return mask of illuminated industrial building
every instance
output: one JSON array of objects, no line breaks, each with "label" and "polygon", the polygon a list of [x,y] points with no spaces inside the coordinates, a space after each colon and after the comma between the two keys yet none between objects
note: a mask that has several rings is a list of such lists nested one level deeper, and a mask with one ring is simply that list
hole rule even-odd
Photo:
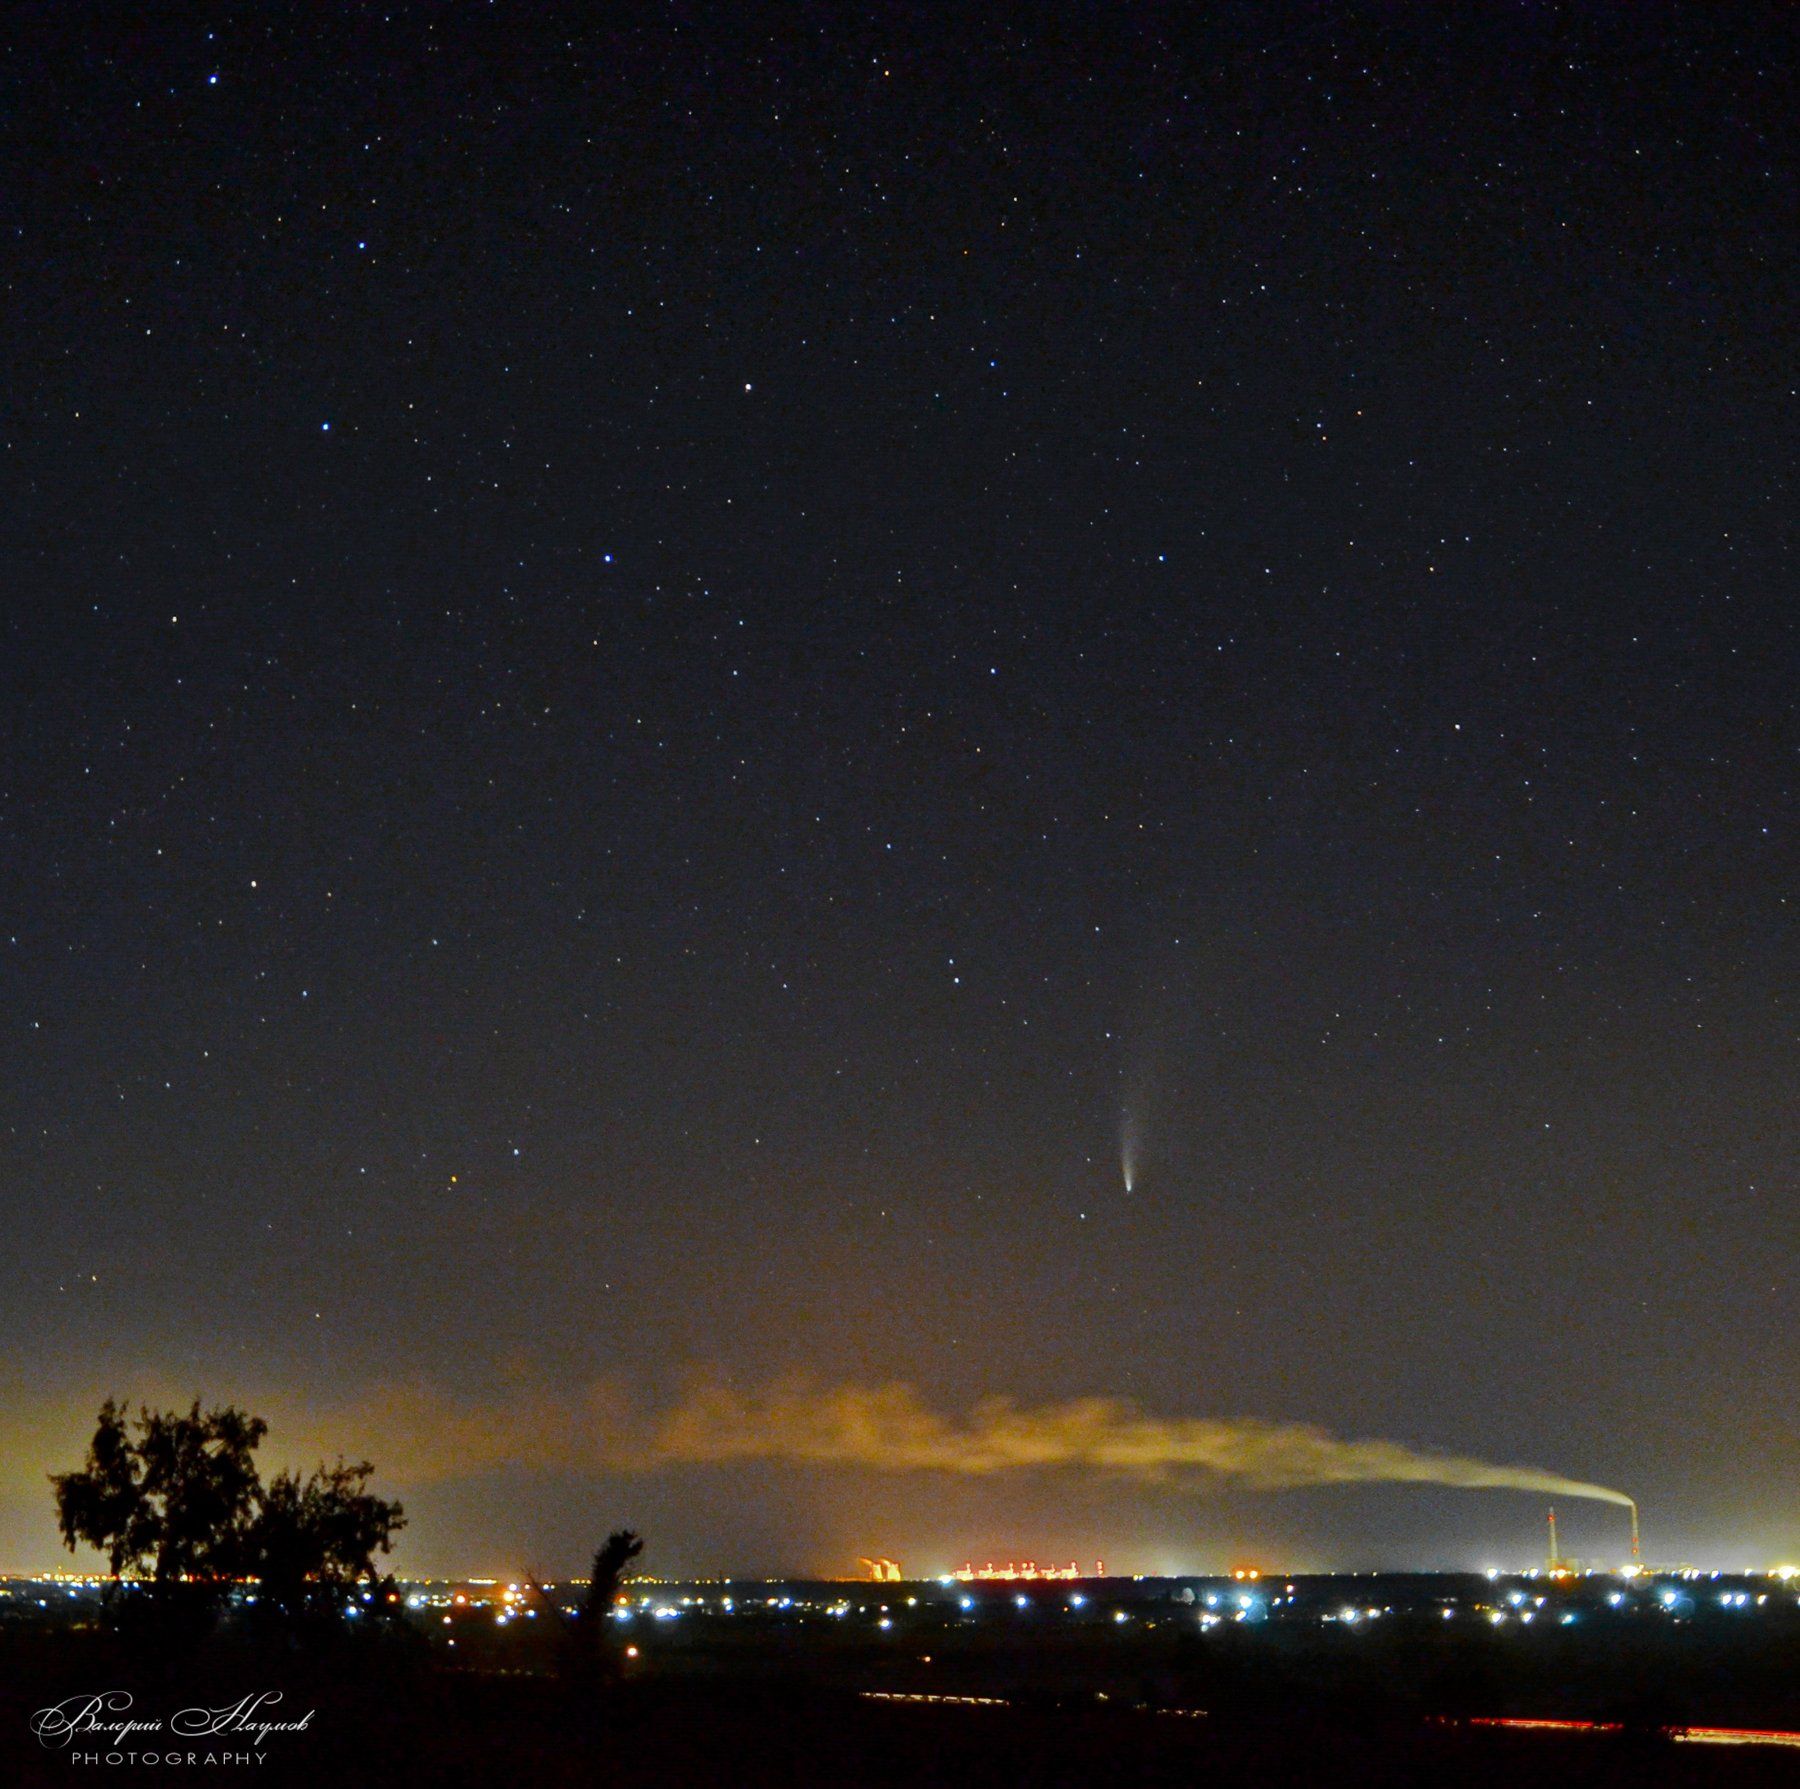
[{"label": "illuminated industrial building", "polygon": [[1102,1578],[1106,1575],[1103,1561],[1096,1560],[1092,1574],[1086,1573],[1072,1560],[1067,1566],[1041,1565],[1031,1559],[1021,1562],[1009,1562],[1003,1567],[990,1562],[978,1570],[969,1562],[951,1575],[959,1582],[1070,1581],[1089,1577]]}]

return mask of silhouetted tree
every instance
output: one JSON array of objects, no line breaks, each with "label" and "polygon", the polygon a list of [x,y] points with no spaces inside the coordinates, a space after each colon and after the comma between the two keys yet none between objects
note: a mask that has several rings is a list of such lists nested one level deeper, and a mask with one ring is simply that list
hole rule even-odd
[{"label": "silhouetted tree", "polygon": [[[140,1411],[133,1439],[124,1407],[110,1399],[102,1407],[84,1470],[53,1476],[60,1530],[71,1552],[82,1541],[106,1554],[112,1579],[109,1594],[117,1619],[151,1621],[170,1637],[196,1634],[208,1626],[232,1583],[248,1569],[247,1535],[255,1516],[259,1482],[252,1452],[266,1434],[266,1423],[232,1407],[203,1412],[197,1399],[188,1413]],[[136,1595],[120,1594],[128,1578]]]},{"label": "silhouetted tree", "polygon": [[258,1607],[292,1618],[341,1614],[360,1585],[384,1608],[393,1586],[376,1572],[374,1555],[391,1551],[393,1536],[405,1522],[400,1505],[369,1494],[366,1484],[374,1469],[368,1461],[347,1466],[341,1459],[333,1469],[322,1467],[303,1481],[289,1470],[279,1473],[261,1492],[257,1512],[247,1537],[249,1555],[259,1580]]},{"label": "silhouetted tree", "polygon": [[592,1634],[601,1632],[599,1624],[608,1618],[616,1600],[626,1567],[643,1552],[643,1542],[632,1530],[622,1530],[611,1533],[594,1558],[588,1590],[582,1609],[582,1618]]},{"label": "silhouetted tree", "polygon": [[627,1566],[643,1552],[643,1541],[632,1531],[622,1530],[612,1533],[595,1555],[586,1595],[573,1621],[534,1575],[527,1574],[531,1587],[562,1627],[561,1668],[566,1683],[579,1690],[592,1690],[615,1676],[617,1663],[610,1617]]},{"label": "silhouetted tree", "polygon": [[369,1463],[322,1468],[304,1481],[285,1471],[264,1487],[253,1456],[268,1424],[232,1406],[203,1412],[197,1399],[188,1414],[141,1409],[133,1424],[116,1400],[103,1405],[83,1470],[52,1476],[60,1530],[71,1552],[83,1542],[106,1554],[112,1581],[107,1594],[115,1619],[126,1632],[149,1632],[160,1640],[193,1639],[208,1628],[236,1581],[255,1578],[271,1612],[288,1616],[344,1609],[350,1589],[362,1578],[375,1584],[374,1554],[388,1551],[404,1519],[401,1506],[368,1493]]}]

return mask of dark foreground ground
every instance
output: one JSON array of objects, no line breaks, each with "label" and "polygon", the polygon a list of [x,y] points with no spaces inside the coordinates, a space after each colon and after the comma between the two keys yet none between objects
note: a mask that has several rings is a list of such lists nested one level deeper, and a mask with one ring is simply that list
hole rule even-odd
[{"label": "dark foreground ground", "polygon": [[[1101,1633],[1021,1644],[939,1630],[904,1648],[807,1637],[779,1646],[691,1640],[658,1655],[648,1643],[613,1687],[580,1695],[566,1688],[541,1637],[476,1649],[471,1628],[455,1653],[409,1629],[321,1651],[221,1635],[187,1658],[130,1656],[100,1627],[0,1632],[0,1786],[148,1781],[362,1785],[857,1785],[1254,1783],[1264,1785],[1800,1785],[1800,1749],[1704,1744],[1675,1737],[1679,1722],[1800,1726],[1800,1656],[1784,1633],[1738,1642],[1689,1633],[1579,1650],[1571,1633],[1528,1652],[1475,1636],[1463,1644],[1396,1625],[1389,1637],[1216,1635],[1206,1644],[1162,1631],[1125,1644]],[[46,1749],[31,1736],[34,1711],[95,1691],[126,1689],[150,1718],[199,1704],[221,1709],[259,1691],[281,1691],[275,1717],[312,1713],[305,1732],[172,1739],[160,1733],[111,1744],[88,1736]],[[1616,1724],[1609,1733],[1493,1726],[1483,1720],[1586,1717]]]}]

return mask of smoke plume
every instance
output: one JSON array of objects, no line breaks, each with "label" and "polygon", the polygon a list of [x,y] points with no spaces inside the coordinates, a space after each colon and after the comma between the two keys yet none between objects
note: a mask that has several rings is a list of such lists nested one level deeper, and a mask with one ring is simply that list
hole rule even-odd
[{"label": "smoke plume", "polygon": [[562,1399],[535,1388],[497,1399],[463,1400],[434,1389],[393,1386],[334,1410],[295,1411],[293,1433],[330,1438],[332,1449],[366,1450],[401,1482],[454,1478],[509,1464],[578,1472],[646,1473],[672,1468],[760,1462],[888,1473],[936,1473],[977,1479],[1028,1471],[1085,1471],[1166,1484],[1232,1484],[1255,1491],[1381,1482],[1506,1489],[1630,1504],[1624,1493],[1536,1467],[1503,1465],[1382,1439],[1344,1439],[1316,1426],[1263,1420],[1153,1415],[1130,1401],[1099,1396],[1032,1405],[988,1397],[960,1416],[934,1408],[908,1383],[824,1385],[793,1379],[747,1393],[707,1379],[661,1410],[644,1410],[605,1382]]},{"label": "smoke plume", "polygon": [[[1145,1483],[1234,1485],[1255,1491],[1387,1482],[1506,1489],[1630,1505],[1625,1493],[1536,1467],[1503,1465],[1384,1439],[1345,1439],[1317,1426],[1255,1419],[1156,1415],[1128,1400],[1096,1396],[1034,1405],[987,1397],[960,1416],[933,1407],[909,1383],[823,1385],[795,1378],[746,1393],[708,1378],[662,1409],[645,1409],[607,1380],[558,1395],[536,1385],[488,1397],[463,1397],[429,1385],[387,1384],[339,1402],[271,1388],[245,1390],[245,1402],[271,1419],[270,1464],[304,1464],[337,1454],[373,1458],[390,1482],[418,1484],[464,1478],[506,1466],[584,1473],[636,1473],[759,1462],[893,1474],[932,1473],[972,1478],[1057,1470],[1108,1474]],[[80,1453],[99,1394],[0,1425],[0,1461],[20,1466],[22,1482],[41,1486],[43,1472]]]},{"label": "smoke plume", "polygon": [[1357,1483],[1406,1482],[1470,1488],[1502,1488],[1629,1504],[1625,1493],[1542,1469],[1501,1465],[1378,1439],[1344,1440],[1317,1426],[1242,1419],[1155,1416],[1124,1400],[1096,1397],[1026,1407],[998,1398],[981,1401],[960,1421],[930,1408],[908,1384],[820,1389],[792,1384],[747,1397],[719,1385],[702,1386],[656,1420],[632,1463],[646,1468],[759,1460],[896,1472],[923,1471],[982,1477],[1026,1469],[1086,1469],[1156,1481],[1192,1476],[1269,1490]]}]

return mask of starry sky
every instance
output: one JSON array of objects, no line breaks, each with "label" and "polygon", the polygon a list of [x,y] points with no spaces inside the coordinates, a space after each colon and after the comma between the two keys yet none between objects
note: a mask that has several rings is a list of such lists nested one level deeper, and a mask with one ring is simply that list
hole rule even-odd
[{"label": "starry sky", "polygon": [[[1117,1568],[1519,1563],[1540,1553],[1543,1498],[1406,1485],[1282,1491],[1049,1470],[976,1478],[765,1461],[625,1469],[547,1438],[608,1399],[667,1409],[694,1384],[911,1387],[934,1410],[1105,1395],[1168,1417],[1255,1417],[1542,1467],[1631,1491],[1653,1556],[1755,1564],[1800,1553],[1796,1385],[1795,294],[1793,19],[1750,6],[1072,7],[970,20],[934,7],[306,6],[34,13],[6,57],[0,822],[0,1170],[8,1244],[0,1258],[0,1569],[58,1558],[44,1471],[74,1463],[99,1396],[240,1399],[303,1445],[368,1451],[412,1512],[403,1569],[567,1569],[627,1520],[664,1570],[851,1570],[871,1550],[937,1570],[973,1555],[1103,1556]],[[1571,1551],[1619,1556],[1617,1509],[1564,1510]],[[524,1409],[523,1442],[458,1458],[420,1434],[481,1435]]]}]

